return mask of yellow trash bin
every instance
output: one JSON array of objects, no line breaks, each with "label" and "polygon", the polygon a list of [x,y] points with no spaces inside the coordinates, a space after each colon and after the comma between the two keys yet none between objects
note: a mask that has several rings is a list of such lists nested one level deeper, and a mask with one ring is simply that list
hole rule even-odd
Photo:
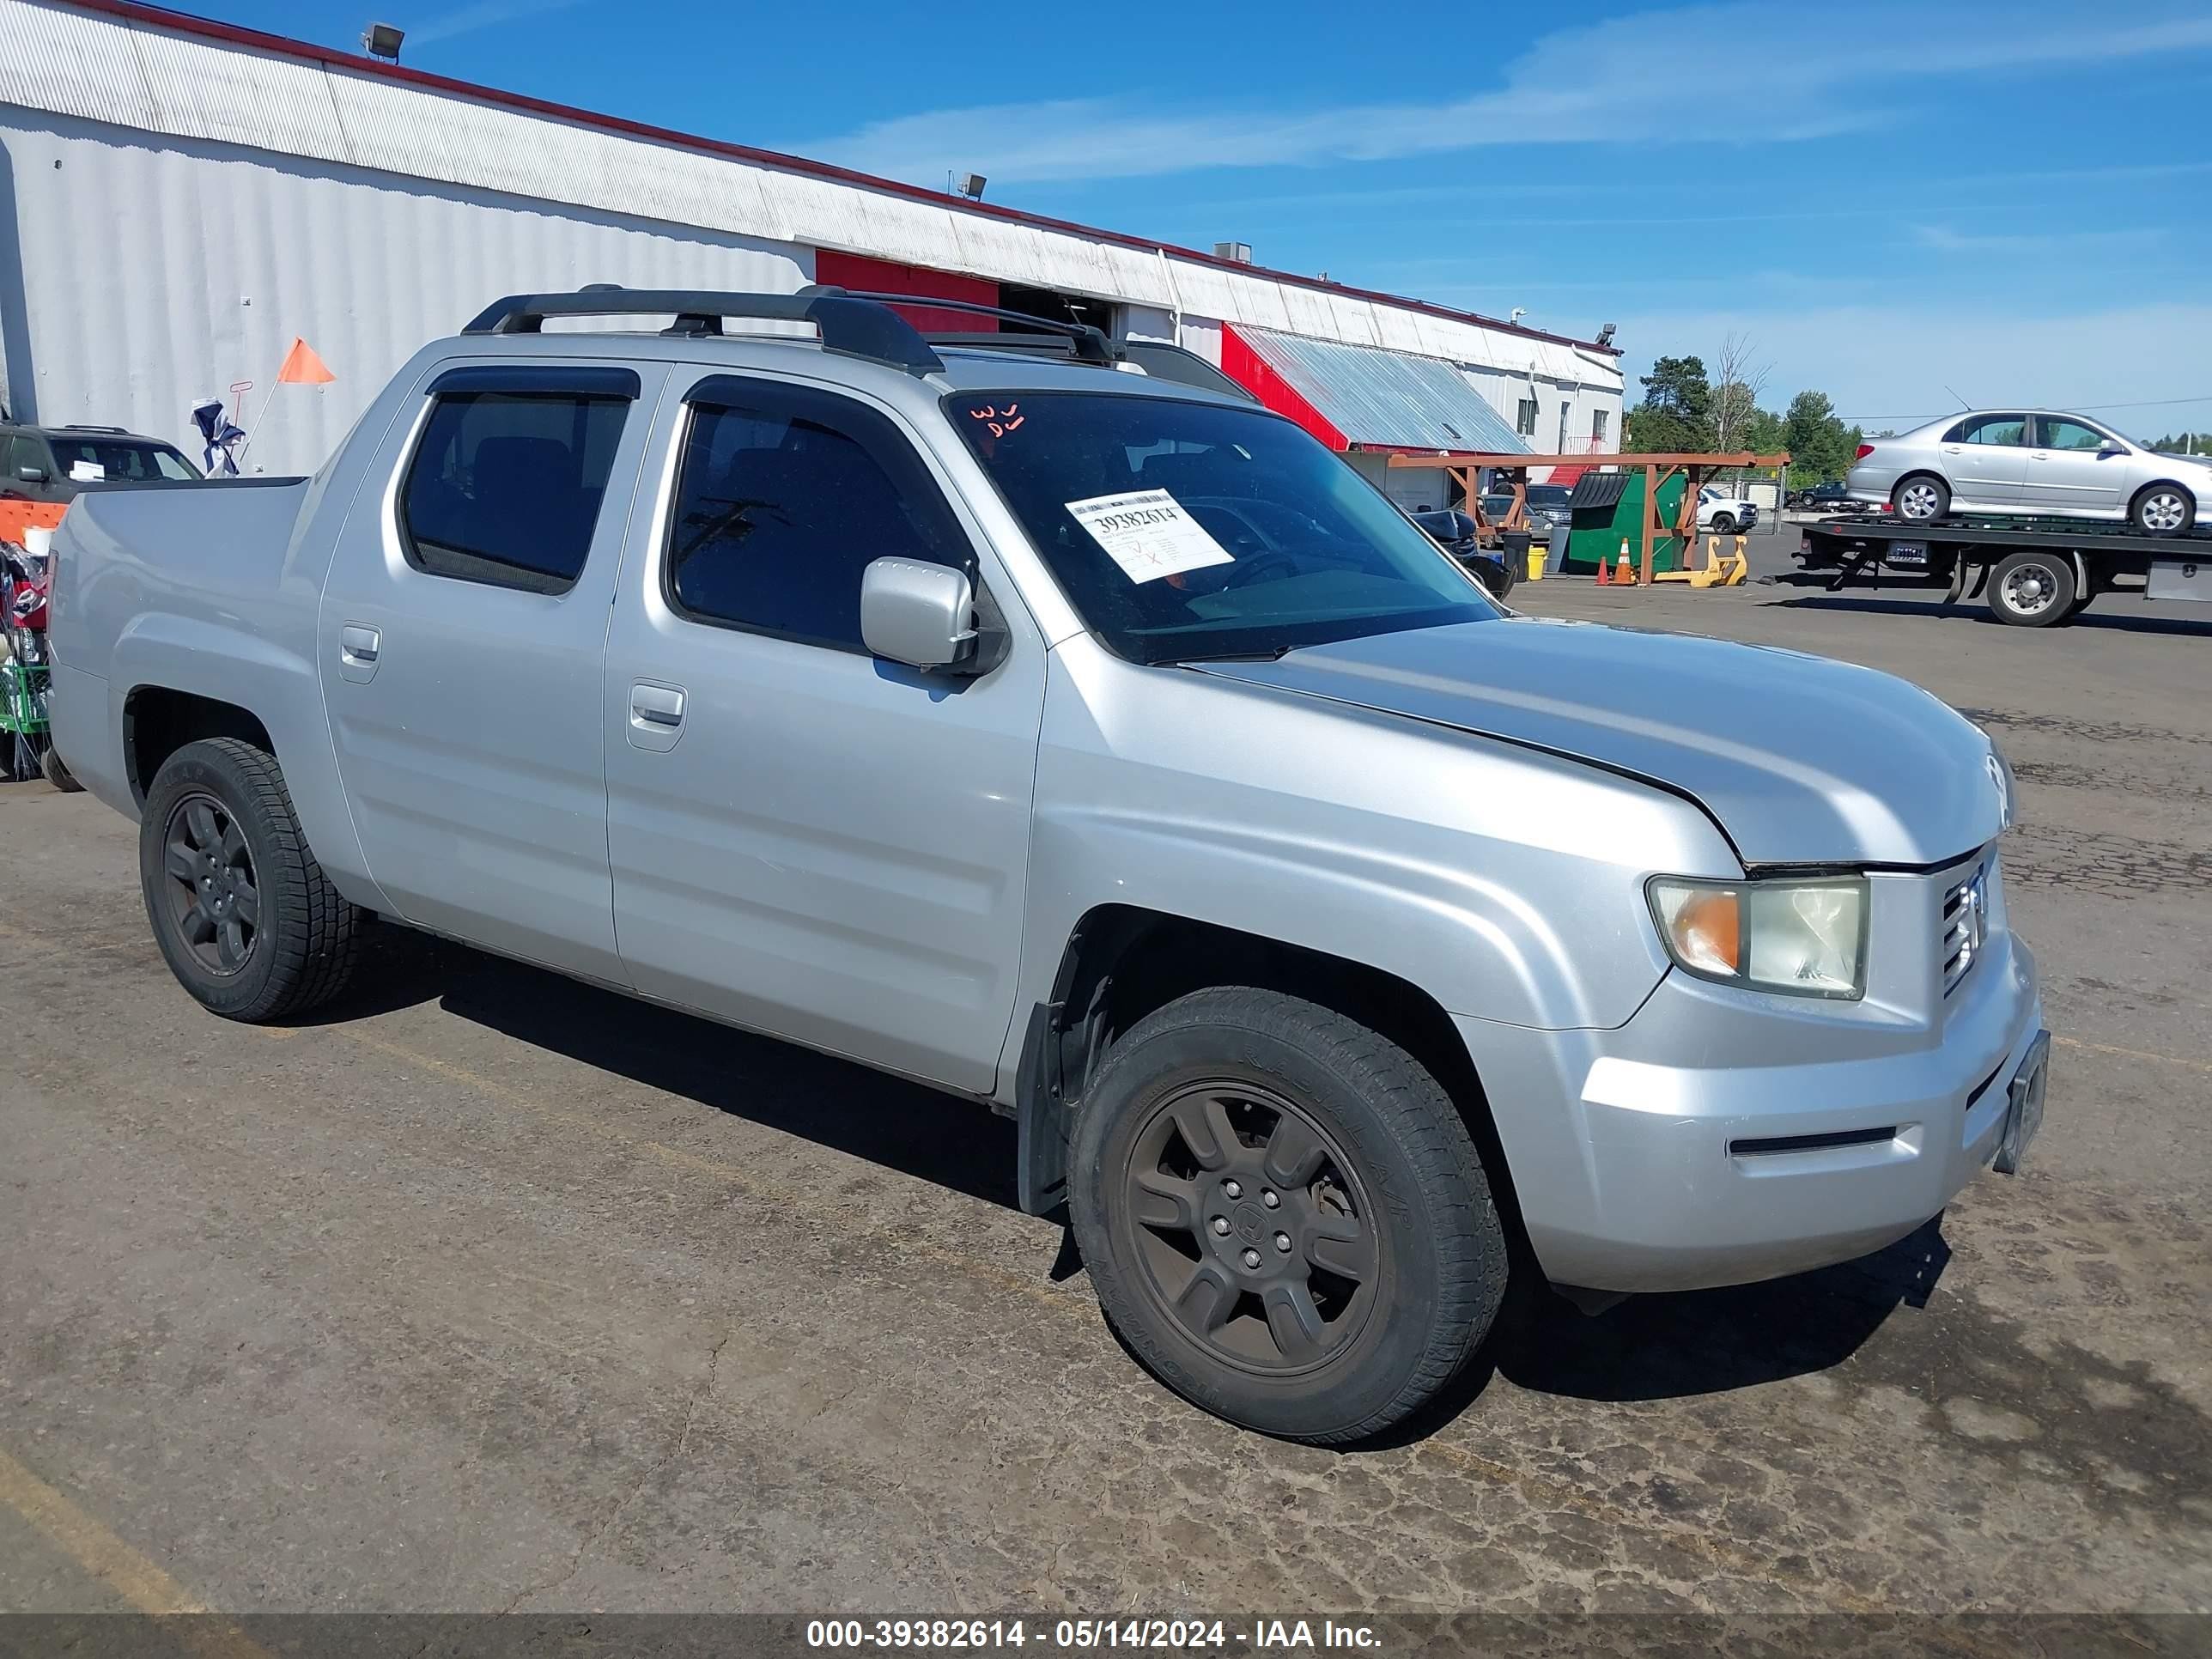
[{"label": "yellow trash bin", "polygon": [[1527,554],[1527,578],[1531,580],[1539,580],[1544,576],[1548,549],[1531,544]]}]

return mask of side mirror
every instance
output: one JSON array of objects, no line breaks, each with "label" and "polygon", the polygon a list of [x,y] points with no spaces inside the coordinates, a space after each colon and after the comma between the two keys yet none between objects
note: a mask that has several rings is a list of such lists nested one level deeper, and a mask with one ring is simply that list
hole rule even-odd
[{"label": "side mirror", "polygon": [[924,670],[941,669],[965,664],[975,656],[978,638],[974,586],[965,573],[946,567],[904,558],[885,557],[871,562],[863,573],[860,611],[862,640],[873,655]]},{"label": "side mirror", "polygon": [[2109,457],[2121,455],[2127,453],[2126,447],[2116,440],[2107,438],[2100,446],[2098,453],[2100,457]]},{"label": "side mirror", "polygon": [[47,481],[48,474],[45,469],[33,465],[18,467],[17,477],[24,482],[33,483],[42,483]]}]

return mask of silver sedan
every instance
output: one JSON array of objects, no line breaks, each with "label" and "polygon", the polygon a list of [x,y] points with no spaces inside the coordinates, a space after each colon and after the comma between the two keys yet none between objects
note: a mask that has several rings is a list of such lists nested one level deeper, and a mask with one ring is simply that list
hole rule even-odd
[{"label": "silver sedan", "polygon": [[1900,435],[1863,442],[1845,483],[1853,500],[1888,505],[1905,521],[1932,522],[1954,514],[2065,517],[2130,522],[2141,533],[2161,537],[2187,533],[2212,495],[2212,460],[2154,452],[2080,415],[2039,410],[1974,411],[1945,417]]}]

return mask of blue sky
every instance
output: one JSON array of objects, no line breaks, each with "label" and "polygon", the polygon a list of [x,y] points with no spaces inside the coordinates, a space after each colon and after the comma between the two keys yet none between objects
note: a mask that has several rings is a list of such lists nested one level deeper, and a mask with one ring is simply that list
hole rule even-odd
[{"label": "blue sky", "polygon": [[2212,9],[2153,0],[1778,6],[1328,4],[1093,7],[1025,11],[856,0],[830,9],[667,0],[231,0],[185,9],[333,45],[354,42],[371,7],[409,32],[408,64],[653,123],[941,185],[949,167],[986,173],[992,200],[1190,246],[1244,240],[1261,263],[1465,307],[1581,337],[1613,320],[1634,374],[1660,353],[1715,355],[1734,332],[1770,368],[1766,402],[1816,386],[1871,426],[1905,423],[1966,401],[2097,406],[2136,434],[2212,426]]}]

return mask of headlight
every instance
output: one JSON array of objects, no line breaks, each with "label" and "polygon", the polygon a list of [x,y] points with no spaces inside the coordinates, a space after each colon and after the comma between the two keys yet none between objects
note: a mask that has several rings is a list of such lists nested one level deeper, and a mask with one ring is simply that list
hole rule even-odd
[{"label": "headlight", "polygon": [[1794,880],[1709,882],[1661,877],[1650,881],[1647,894],[1661,936],[1674,962],[1691,974],[1753,989],[1831,999],[1856,999],[1864,994],[1868,886],[1863,877]]}]

